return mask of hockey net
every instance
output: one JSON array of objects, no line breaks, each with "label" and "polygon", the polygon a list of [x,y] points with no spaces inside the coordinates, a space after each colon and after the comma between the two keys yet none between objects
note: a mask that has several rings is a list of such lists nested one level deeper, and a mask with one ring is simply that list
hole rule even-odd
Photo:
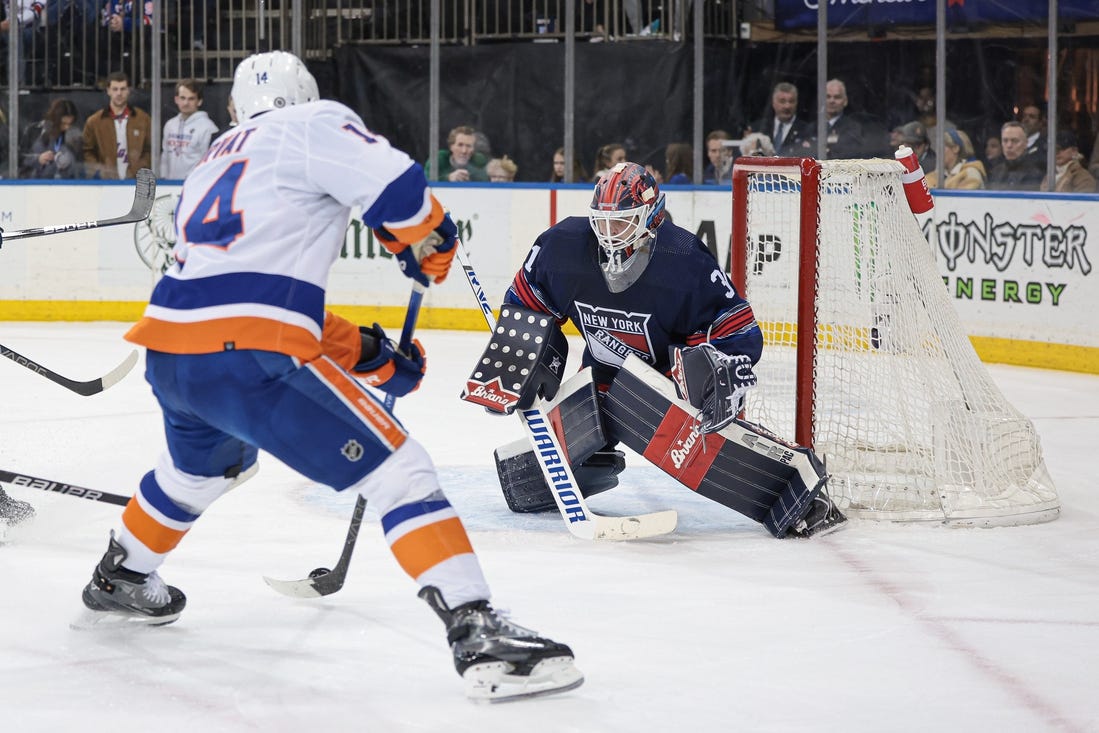
[{"label": "hockey net", "polygon": [[765,336],[765,348],[757,370],[759,386],[748,395],[747,418],[812,448],[827,461],[830,494],[850,517],[981,526],[1032,524],[1057,518],[1059,497],[1047,472],[1035,428],[999,391],[964,333],[929,246],[907,204],[901,183],[901,165],[889,160],[817,161],[810,159],[742,158],[733,171],[732,279],[751,304]]}]

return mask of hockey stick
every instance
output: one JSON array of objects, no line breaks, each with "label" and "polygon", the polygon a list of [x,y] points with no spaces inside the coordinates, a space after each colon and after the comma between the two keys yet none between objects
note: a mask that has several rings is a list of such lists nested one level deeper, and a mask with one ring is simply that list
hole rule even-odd
[{"label": "hockey stick", "polygon": [[[595,514],[588,507],[579,489],[573,473],[554,431],[538,406],[518,413],[548,485],[563,519],[572,535],[585,539],[626,540],[657,536],[673,532],[677,523],[677,511],[669,510],[634,516],[613,517]],[[490,330],[495,329],[496,321],[483,289],[471,264],[463,243],[458,241],[457,256]]]},{"label": "hockey stick", "polygon": [[0,469],[0,482],[16,486],[22,486],[54,493],[59,493],[85,499],[123,506],[127,505],[131,498],[119,495],[81,487]]},{"label": "hockey stick", "polygon": [[138,222],[147,219],[153,206],[156,187],[156,178],[150,169],[143,168],[137,172],[135,194],[131,210],[125,215],[113,218],[71,224],[2,232],[2,240],[12,240],[35,237]]},{"label": "hockey stick", "polygon": [[[264,575],[264,581],[276,591],[288,596],[302,598],[312,598],[330,595],[340,590],[344,584],[347,572],[365,511],[366,501],[360,494],[357,498],[341,555],[333,569],[319,567],[310,572],[307,578],[292,581],[274,579]],[[399,349],[403,352],[408,353],[423,297],[426,287],[416,281],[413,286],[399,343]],[[395,396],[387,393],[384,403],[387,410],[392,411],[396,400]]]},{"label": "hockey stick", "polygon": [[105,375],[99,378],[87,381],[78,381],[67,378],[35,362],[7,347],[0,343],[0,354],[15,362],[61,386],[83,396],[88,396],[102,392],[117,383],[131,371],[138,359],[138,352],[133,350],[124,361]]}]

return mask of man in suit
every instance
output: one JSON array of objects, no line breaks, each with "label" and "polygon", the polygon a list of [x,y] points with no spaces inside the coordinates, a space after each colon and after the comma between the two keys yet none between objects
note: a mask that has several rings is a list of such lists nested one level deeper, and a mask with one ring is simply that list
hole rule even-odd
[{"label": "man in suit", "polygon": [[827,159],[861,158],[864,153],[864,132],[861,123],[846,113],[848,99],[844,82],[838,79],[832,79],[825,84],[825,111],[828,121],[827,144]]},{"label": "man in suit", "polygon": [[798,91],[796,86],[788,82],[779,82],[773,89],[771,99],[772,110],[770,114],[756,121],[746,133],[759,132],[769,136],[773,144],[776,156],[785,157],[799,157],[813,154],[813,129],[810,123],[797,119]]}]

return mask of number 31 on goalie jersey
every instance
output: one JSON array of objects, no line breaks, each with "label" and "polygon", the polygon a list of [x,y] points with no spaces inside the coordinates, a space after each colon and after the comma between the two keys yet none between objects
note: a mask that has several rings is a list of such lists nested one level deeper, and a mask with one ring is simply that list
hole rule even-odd
[{"label": "number 31 on goalie jersey", "polygon": [[183,231],[188,244],[227,247],[244,233],[243,212],[235,209],[234,202],[237,190],[247,166],[247,160],[234,162],[226,170],[209,188],[185,223]]}]

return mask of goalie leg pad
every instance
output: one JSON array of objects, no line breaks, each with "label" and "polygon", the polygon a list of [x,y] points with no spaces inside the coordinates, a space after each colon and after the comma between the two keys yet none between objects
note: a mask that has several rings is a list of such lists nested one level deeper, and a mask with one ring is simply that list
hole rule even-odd
[{"label": "goalie leg pad", "polygon": [[[616,477],[624,468],[624,454],[609,447],[601,415],[599,399],[590,368],[585,368],[563,383],[555,398],[543,406],[546,417],[558,437],[582,494],[586,497],[614,488],[618,482]],[[552,510],[556,505],[551,491],[545,480],[539,463],[528,441],[524,439],[501,447],[495,453],[498,474],[505,499],[513,512],[536,512]]]},{"label": "goalie leg pad", "polygon": [[612,382],[604,403],[606,426],[610,439],[621,441],[690,489],[762,523],[775,537],[784,537],[805,515],[828,480],[823,465],[812,451],[781,440],[758,426],[737,420],[717,433],[703,434],[692,407],[678,398],[670,381],[635,357],[629,356]]},{"label": "goalie leg pad", "polygon": [[[546,483],[538,460],[526,438],[496,449],[495,455],[497,470],[503,494],[510,510],[517,513],[533,513],[549,511],[556,509],[555,501],[549,487]],[[614,488],[618,483],[617,475],[625,468],[624,453],[616,450],[601,450],[590,455],[585,462],[573,468],[578,487],[585,498]]]},{"label": "goalie leg pad", "polygon": [[559,388],[568,354],[567,340],[552,316],[515,305],[504,305],[501,310],[500,317],[489,343],[463,389],[461,399],[480,405],[492,412],[509,415],[517,408],[521,410],[530,408],[539,396],[549,399],[555,396]]}]

